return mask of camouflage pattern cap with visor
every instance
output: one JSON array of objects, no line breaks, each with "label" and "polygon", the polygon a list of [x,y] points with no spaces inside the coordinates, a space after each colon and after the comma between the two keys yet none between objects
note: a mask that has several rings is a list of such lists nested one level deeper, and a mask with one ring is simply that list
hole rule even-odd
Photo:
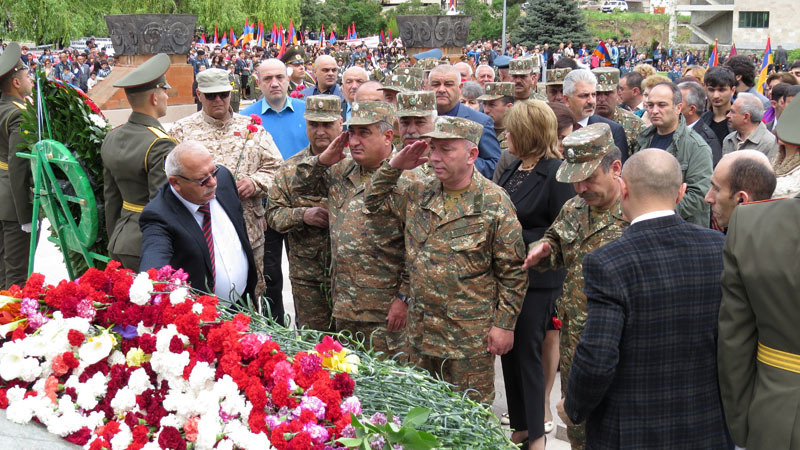
[{"label": "camouflage pattern cap with visor", "polygon": [[396,68],[393,73],[396,75],[407,75],[422,79],[424,78],[424,70],[419,67],[406,67],[404,68]]},{"label": "camouflage pattern cap with visor", "polygon": [[573,69],[569,68],[558,68],[556,69],[548,69],[546,73],[546,86],[555,85],[563,85],[566,75]]},{"label": "camouflage pattern cap with visor", "polygon": [[436,139],[465,139],[471,142],[477,146],[483,132],[483,125],[465,118],[449,116],[442,116],[437,118],[435,123],[434,130],[421,136]]},{"label": "camouflage pattern cap with visor", "polygon": [[[171,89],[171,87],[167,82],[165,75],[170,65],[170,60],[169,56],[163,53],[159,53],[148,60],[113,84],[113,87],[124,88],[127,92],[132,93],[141,92],[157,88]],[[226,75],[226,83],[227,81],[227,72],[223,70]]]},{"label": "camouflage pattern cap with visor", "polygon": [[530,75],[533,70],[533,58],[518,58],[509,61],[509,75]]},{"label": "camouflage pattern cap with visor", "polygon": [[422,88],[422,79],[408,75],[395,75],[397,74],[386,77],[380,90],[390,90],[398,92],[403,92],[419,90]]},{"label": "camouflage pattern cap with visor", "polygon": [[417,61],[414,65],[414,67],[418,67],[426,71],[430,71],[438,65],[438,60],[433,58],[426,58]]},{"label": "camouflage pattern cap with visor", "polygon": [[482,101],[489,101],[499,99],[503,97],[509,97],[514,98],[514,83],[510,82],[487,82],[485,85],[485,90],[484,94],[478,97],[477,100]]},{"label": "camouflage pattern cap with visor", "polygon": [[353,125],[369,125],[380,122],[385,122],[393,125],[395,117],[395,110],[394,106],[386,102],[380,101],[362,101],[354,103],[351,108],[351,118],[344,125],[350,126]]},{"label": "camouflage pattern cap with visor", "polygon": [[433,115],[436,111],[436,100],[435,93],[431,91],[411,91],[407,92],[402,92],[397,95],[397,108],[396,117],[425,117]]},{"label": "camouflage pattern cap with visor", "polygon": [[597,79],[596,92],[609,92],[616,91],[620,80],[620,73],[619,69],[611,67],[599,67],[591,70],[594,73]]},{"label": "camouflage pattern cap with visor", "polygon": [[304,117],[307,121],[322,122],[332,122],[341,118],[341,97],[334,95],[318,95],[307,97],[305,104],[306,106]]},{"label": "camouflage pattern cap with visor", "polygon": [[595,123],[579,129],[566,136],[563,140],[564,153],[565,159],[557,171],[556,178],[560,183],[574,183],[583,181],[590,177],[600,164],[604,156],[613,150],[615,146],[610,126],[604,123]]}]

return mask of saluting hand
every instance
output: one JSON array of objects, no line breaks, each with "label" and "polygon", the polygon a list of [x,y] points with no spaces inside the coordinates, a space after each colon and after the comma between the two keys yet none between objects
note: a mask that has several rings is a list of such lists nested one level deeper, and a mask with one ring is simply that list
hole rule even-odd
[{"label": "saluting hand", "polygon": [[319,163],[328,166],[330,166],[339,162],[345,158],[344,148],[349,144],[349,131],[344,131],[336,138],[328,146],[319,156]]},{"label": "saluting hand", "polygon": [[543,259],[548,256],[549,256],[552,250],[548,242],[544,242],[536,246],[531,249],[526,258],[523,265],[523,268],[526,269],[539,263]]},{"label": "saluting hand", "polygon": [[428,157],[423,155],[427,147],[427,142],[423,140],[419,140],[405,147],[394,156],[390,161],[391,168],[405,170],[410,170],[419,166],[428,161]]}]

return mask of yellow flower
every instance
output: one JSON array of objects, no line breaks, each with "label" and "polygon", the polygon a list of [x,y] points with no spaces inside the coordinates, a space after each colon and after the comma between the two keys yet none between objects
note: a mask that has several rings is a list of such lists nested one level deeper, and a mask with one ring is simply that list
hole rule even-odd
[{"label": "yellow flower", "polygon": [[126,361],[128,366],[133,367],[137,367],[141,366],[145,362],[149,362],[151,358],[151,355],[145,353],[141,348],[136,347],[129,350],[126,355]]},{"label": "yellow flower", "polygon": [[358,373],[358,365],[360,361],[359,357],[354,354],[350,354],[344,349],[338,352],[327,352],[323,358],[322,366],[332,370],[349,373],[350,374]]}]

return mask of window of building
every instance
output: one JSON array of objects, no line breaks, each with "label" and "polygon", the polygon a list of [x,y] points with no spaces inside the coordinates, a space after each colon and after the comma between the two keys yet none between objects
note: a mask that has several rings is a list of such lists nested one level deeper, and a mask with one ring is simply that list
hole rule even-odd
[{"label": "window of building", "polygon": [[739,11],[739,28],[769,28],[769,12],[763,11]]}]

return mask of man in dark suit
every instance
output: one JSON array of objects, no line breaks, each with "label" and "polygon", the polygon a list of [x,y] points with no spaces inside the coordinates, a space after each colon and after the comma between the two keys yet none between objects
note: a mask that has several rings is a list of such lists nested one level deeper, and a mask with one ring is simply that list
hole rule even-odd
[{"label": "man in dark suit", "polygon": [[565,77],[563,87],[563,98],[565,103],[571,111],[577,123],[575,130],[595,123],[605,123],[610,126],[615,144],[622,154],[622,160],[623,164],[627,158],[629,149],[624,128],[620,124],[596,114],[597,78],[591,71],[584,69],[573,70]]},{"label": "man in dark suit", "polygon": [[460,104],[460,98],[462,85],[460,72],[453,66],[445,64],[435,67],[429,75],[428,88],[436,94],[436,108],[439,116],[452,116],[465,118],[483,125],[483,133],[478,144],[479,154],[474,166],[484,177],[491,179],[501,152],[499,143],[494,130],[494,123],[491,117],[483,113],[471,109]]},{"label": "man in dark suit", "polygon": [[682,106],[681,113],[684,117],[686,122],[686,126],[691,129],[702,137],[712,150],[712,164],[715,168],[722,157],[722,148],[721,144],[713,130],[709,127],[705,121],[701,120],[706,105],[707,99],[705,88],[695,81],[686,81],[677,85],[682,95]]},{"label": "man in dark suit", "polygon": [[645,149],[631,156],[621,172],[622,212],[633,221],[621,237],[585,257],[583,263],[588,309],[587,322],[574,356],[565,397],[558,405],[559,415],[568,423],[586,422],[587,448],[642,449],[718,449],[731,447],[724,420],[717,379],[716,352],[717,319],[721,296],[722,247],[725,239],[722,234],[687,222],[675,213],[675,208],[686,190],[679,163],[670,153],[656,149]]},{"label": "man in dark suit", "polygon": [[175,268],[181,268],[189,274],[189,282],[195,288],[212,292],[222,299],[234,302],[239,298],[254,297],[257,275],[256,267],[245,226],[242,207],[237,192],[235,181],[229,170],[215,164],[213,157],[199,142],[185,141],[175,147],[166,159],[166,172],[168,181],[144,209],[139,220],[142,232],[142,249],[140,269],[159,268],[168,264]]}]

